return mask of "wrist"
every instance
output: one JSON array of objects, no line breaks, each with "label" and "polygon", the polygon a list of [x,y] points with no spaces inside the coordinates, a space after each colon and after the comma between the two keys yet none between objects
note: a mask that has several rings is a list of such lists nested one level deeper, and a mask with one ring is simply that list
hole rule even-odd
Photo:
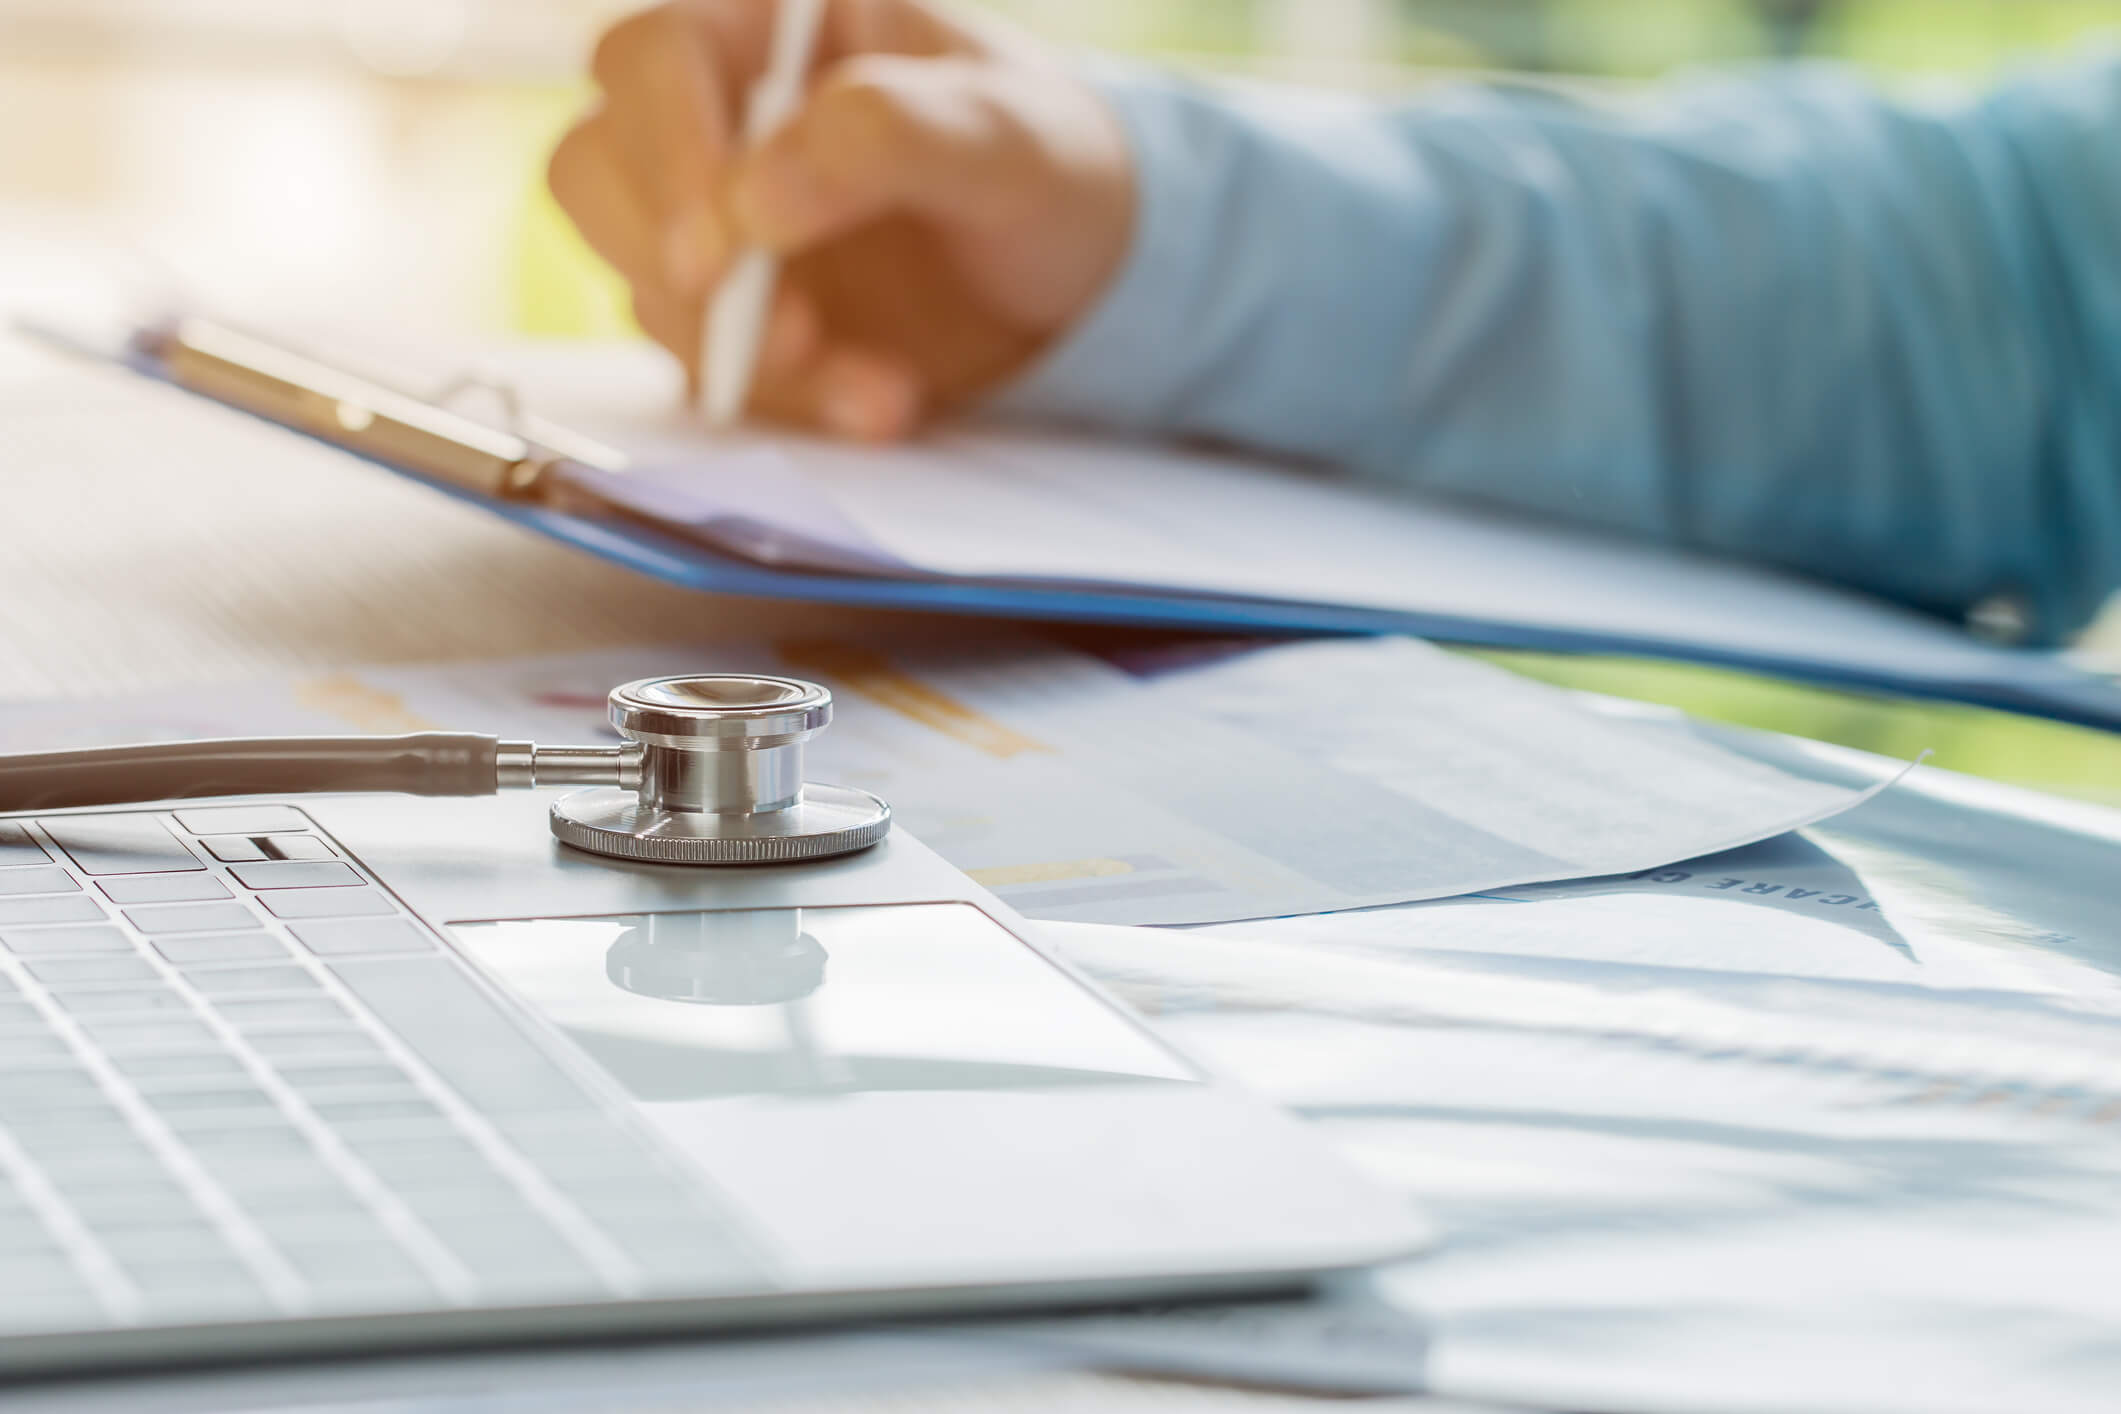
[{"label": "wrist", "polygon": [[1163,421],[1173,393],[1176,360],[1213,238],[1211,177],[1189,157],[1183,82],[1163,73],[1097,56],[1083,66],[1079,79],[1100,109],[1107,133],[1118,148],[1117,175],[1096,218],[1106,222],[1094,276],[1084,281],[1071,310],[1039,352],[988,401],[997,411],[1147,430]]}]

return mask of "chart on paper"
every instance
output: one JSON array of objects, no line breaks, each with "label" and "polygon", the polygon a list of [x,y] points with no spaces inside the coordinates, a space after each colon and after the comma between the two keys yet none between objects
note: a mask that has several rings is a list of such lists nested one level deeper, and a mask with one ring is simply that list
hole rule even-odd
[{"label": "chart on paper", "polygon": [[1085,922],[1182,925],[1358,908],[1661,865],[1781,833],[1848,809],[1864,791],[1791,776],[1661,725],[1596,714],[1562,692],[1406,639],[1301,644],[1200,662],[1197,654],[1092,656],[1024,635],[995,633],[889,646],[823,641],[616,650],[561,658],[337,673],[190,695],[181,715],[150,700],[0,708],[0,739],[23,749],[152,736],[459,729],[551,742],[606,737],[605,694],[624,680],[703,667],[817,677],[840,694],[837,724],[811,749],[810,776],[862,787],[892,801],[901,825],[1026,915]]}]

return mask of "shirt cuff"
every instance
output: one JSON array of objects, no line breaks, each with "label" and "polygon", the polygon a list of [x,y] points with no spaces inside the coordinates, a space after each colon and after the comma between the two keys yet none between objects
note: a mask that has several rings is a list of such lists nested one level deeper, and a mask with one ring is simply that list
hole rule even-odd
[{"label": "shirt cuff", "polygon": [[1119,272],[1082,319],[985,405],[1003,415],[1085,422],[1131,431],[1152,431],[1165,421],[1187,378],[1184,334],[1192,322],[1189,314],[1214,249],[1214,186],[1204,148],[1213,144],[1183,79],[1156,71],[1097,58],[1084,75],[1110,105],[1125,132],[1135,165],[1136,213],[1129,251]]}]

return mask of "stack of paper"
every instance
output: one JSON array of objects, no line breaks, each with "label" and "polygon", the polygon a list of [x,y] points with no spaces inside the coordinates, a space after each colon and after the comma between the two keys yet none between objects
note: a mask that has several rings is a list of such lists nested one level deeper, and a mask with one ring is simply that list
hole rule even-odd
[{"label": "stack of paper", "polygon": [[1922,1414],[2107,1410],[2120,1383],[2121,1086],[2121,937],[2112,926],[2111,866],[2121,815],[1930,773],[1812,832],[1624,879],[1500,891],[1486,898],[1171,933],[1055,926],[1045,936],[1148,1012],[1182,1045],[1311,1117],[1356,1161],[1425,1205],[1445,1234],[1439,1254],[1391,1273],[1386,1290],[1430,1321],[1432,1389],[1543,1407]]}]

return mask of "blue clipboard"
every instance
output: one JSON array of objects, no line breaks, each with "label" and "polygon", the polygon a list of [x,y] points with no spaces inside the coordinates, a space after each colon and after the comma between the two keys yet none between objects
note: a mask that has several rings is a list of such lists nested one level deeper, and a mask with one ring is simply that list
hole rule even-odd
[{"label": "blue clipboard", "polygon": [[[1846,689],[1962,703],[2121,732],[2121,686],[2045,651],[1992,649],[1952,656],[1951,668],[1766,651],[1637,629],[1574,628],[1454,614],[1067,582],[972,579],[828,571],[767,563],[617,512],[588,514],[469,488],[462,479],[425,474],[328,424],[222,398],[225,405],[319,440],[547,537],[643,574],[690,589],[719,594],[975,616],[1148,627],[1220,634],[1317,635],[1405,634],[1460,645],[1570,653],[1619,655],[1701,663]],[[203,391],[175,377],[144,343],[123,360],[136,371],[197,393]],[[378,389],[402,407],[405,395]]]}]

